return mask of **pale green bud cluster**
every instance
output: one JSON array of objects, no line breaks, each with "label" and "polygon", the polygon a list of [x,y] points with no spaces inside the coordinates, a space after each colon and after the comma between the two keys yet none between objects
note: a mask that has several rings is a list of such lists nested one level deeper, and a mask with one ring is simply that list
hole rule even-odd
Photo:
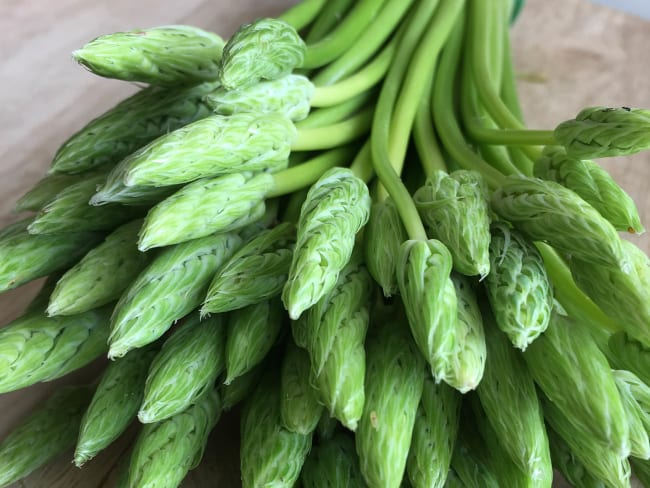
[{"label": "pale green bud cluster", "polygon": [[195,27],[184,25],[170,25],[110,34],[98,37],[73,53],[74,59],[95,74],[105,77],[129,81],[138,81],[163,86],[190,84],[217,79],[224,42],[218,35]]},{"label": "pale green bud cluster", "polygon": [[574,119],[566,121],[558,125],[554,132],[555,139],[566,148],[568,154],[572,157],[580,159],[598,158],[633,154],[650,148],[650,110],[624,107],[617,108],[601,107],[591,107],[583,110]]},{"label": "pale green bud cluster", "polygon": [[439,240],[446,245],[452,255],[455,269],[464,275],[485,277],[490,272],[490,263],[488,251],[490,240],[490,219],[487,186],[479,172],[459,170],[448,174],[442,171],[437,171],[427,179],[427,183],[416,192],[413,198],[427,228],[429,236]]}]

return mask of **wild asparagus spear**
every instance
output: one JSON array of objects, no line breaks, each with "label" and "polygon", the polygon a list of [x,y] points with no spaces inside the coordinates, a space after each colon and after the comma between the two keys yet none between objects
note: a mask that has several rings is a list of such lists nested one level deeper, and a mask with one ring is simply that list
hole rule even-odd
[{"label": "wild asparagus spear", "polygon": [[145,380],[149,366],[157,351],[154,346],[140,351],[133,351],[122,358],[110,363],[103,374],[90,403],[83,416],[75,450],[74,461],[78,468],[91,459],[124,432],[128,426],[135,418],[143,398]]},{"label": "wild asparagus spear", "polygon": [[302,469],[300,480],[304,488],[317,488],[338,487],[361,488],[366,486],[360,471],[358,457],[355,451],[354,440],[344,432],[340,432],[312,449]]},{"label": "wild asparagus spear", "polygon": [[92,389],[85,387],[62,387],[52,395],[13,430],[0,444],[0,486],[5,487],[24,477],[56,456],[73,446],[76,438],[82,416],[92,396]]},{"label": "wild asparagus spear", "polygon": [[160,351],[153,360],[149,369],[144,387],[144,398],[138,414],[138,419],[145,424],[157,422],[167,419],[183,411],[193,404],[207,391],[214,389],[214,382],[225,367],[225,325],[220,314],[200,321],[198,313],[194,313],[185,320],[163,344]]},{"label": "wild asparagus spear", "polygon": [[99,37],[72,53],[75,60],[94,73],[101,76],[130,81],[139,81],[161,86],[180,85],[212,80],[216,80],[224,42],[218,35],[195,27],[184,25],[169,25],[123,32],[118,32]]}]

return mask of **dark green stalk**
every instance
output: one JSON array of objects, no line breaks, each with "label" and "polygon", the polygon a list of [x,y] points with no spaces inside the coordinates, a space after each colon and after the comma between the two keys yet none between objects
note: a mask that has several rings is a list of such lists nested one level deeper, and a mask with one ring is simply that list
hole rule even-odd
[{"label": "dark green stalk", "polygon": [[321,40],[313,44],[307,46],[307,49],[302,67],[308,69],[317,68],[326,65],[339,57],[345,53],[358,37],[360,32],[368,28],[375,18],[386,0],[359,0],[352,8],[345,18],[340,23],[336,29]]},{"label": "dark green stalk", "polygon": [[302,151],[326,149],[330,149],[355,140],[366,133],[371,125],[374,107],[370,106],[365,108],[357,114],[344,121],[327,126],[310,129],[306,129],[299,131],[291,147],[292,151]]},{"label": "dark green stalk", "polygon": [[389,140],[391,132],[391,123],[393,116],[393,109],[412,54],[416,47],[432,16],[437,2],[422,2],[400,29],[398,50],[394,61],[384,82],[373,121],[371,140],[371,151],[375,172],[395,203],[410,238],[421,240],[427,240],[426,232],[413,202],[408,191],[402,182],[390,156]]},{"label": "dark green stalk", "polygon": [[277,18],[286,22],[299,31],[312,23],[322,10],[327,0],[303,0],[298,3],[281,14],[281,15]]},{"label": "dark green stalk", "polygon": [[499,186],[504,177],[502,173],[485,162],[473,151],[469,147],[458,124],[453,105],[455,81],[455,74],[459,66],[460,56],[464,31],[464,24],[463,20],[458,20],[443,50],[437,72],[432,95],[432,107],[433,117],[437,132],[443,145],[449,154],[462,169],[479,171],[484,177],[490,188],[494,189]]},{"label": "dark green stalk", "polygon": [[313,78],[313,83],[319,86],[330,85],[346,77],[365,64],[370,57],[378,50],[394,31],[410,7],[414,0],[389,0],[367,29],[347,49],[344,54],[326,67]]},{"label": "dark green stalk", "polygon": [[346,166],[354,153],[354,148],[348,145],[329,150],[303,163],[277,173],[273,175],[274,179],[274,184],[273,188],[265,197],[271,198],[292,193],[303,188],[307,187],[317,181],[324,172],[333,167],[338,166]]},{"label": "dark green stalk", "polygon": [[391,40],[375,58],[375,59],[363,68],[353,75],[337,83],[330,85],[317,87],[311,100],[311,105],[315,107],[322,107],[339,104],[373,87],[383,79],[391,64],[396,50],[397,42],[397,38],[393,37]]}]

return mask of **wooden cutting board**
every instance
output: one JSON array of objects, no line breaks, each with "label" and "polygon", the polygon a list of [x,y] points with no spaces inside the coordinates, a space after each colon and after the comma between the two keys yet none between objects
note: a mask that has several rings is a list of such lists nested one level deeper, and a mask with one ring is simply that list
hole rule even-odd
[{"label": "wooden cutting board", "polygon": [[[73,132],[135,90],[133,85],[95,77],[75,64],[70,57],[71,52],[96,36],[114,31],[168,24],[185,23],[213,30],[227,38],[241,23],[259,17],[277,14],[295,0],[209,0],[142,0],[135,2],[128,0],[3,0],[0,7],[0,227],[19,217],[11,213],[15,201],[44,174],[57,147]],[[650,43],[650,22],[592,4],[584,0],[566,0],[562,2],[529,0],[512,32],[520,95],[530,128],[552,128],[560,121],[572,117],[584,106],[594,105],[650,107],[650,70],[646,61]],[[115,480],[116,466],[127,450],[133,436],[132,431],[81,470],[72,467],[69,453],[34,474],[18,486],[33,488],[111,487]],[[237,419],[231,416],[223,419],[218,430],[212,436],[202,465],[190,474],[184,483],[185,487],[238,486],[237,469],[238,462]],[[636,201],[646,226],[650,226],[650,153],[603,161],[604,165]],[[101,367],[100,363],[61,380],[0,396],[0,439],[22,417],[51,391],[62,385],[92,378],[92,370]],[[19,315],[37,288],[38,282],[0,295],[0,327]],[[647,253],[650,249],[650,236],[632,237]]]}]

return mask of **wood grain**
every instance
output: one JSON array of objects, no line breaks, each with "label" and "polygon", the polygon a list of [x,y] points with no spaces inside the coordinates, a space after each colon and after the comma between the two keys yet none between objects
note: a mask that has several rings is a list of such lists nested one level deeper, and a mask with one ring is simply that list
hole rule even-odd
[{"label": "wood grain", "polygon": [[[226,37],[242,22],[277,13],[296,1],[290,0],[186,0],[182,2],[171,0],[57,0],[2,0],[0,11],[0,227],[19,217],[11,213],[15,201],[44,174],[56,149],[70,134],[135,90],[136,86],[95,77],[77,66],[70,57],[70,52],[96,36],[113,31],[167,24],[187,23],[214,30]],[[530,0],[513,30],[514,54],[521,98],[529,127],[549,129],[587,105],[621,105],[650,107],[650,88],[647,52],[650,47],[650,23],[642,20],[579,0],[559,2]],[[80,470],[71,466],[69,453],[15,485],[32,488],[113,487],[118,471],[116,467],[127,451],[134,433],[130,431],[109,450]],[[223,418],[218,430],[213,434],[202,465],[189,476],[183,487],[237,486],[238,427],[235,415]],[[61,380],[0,396],[0,437],[46,395],[61,384],[89,380],[103,362],[99,361],[92,366]],[[650,157],[647,153],[628,158],[607,160],[602,163],[636,200],[646,226],[650,220]],[[0,326],[7,323],[20,313],[39,285],[34,283],[0,296]],[[631,238],[646,251],[650,251],[650,235]]]}]

